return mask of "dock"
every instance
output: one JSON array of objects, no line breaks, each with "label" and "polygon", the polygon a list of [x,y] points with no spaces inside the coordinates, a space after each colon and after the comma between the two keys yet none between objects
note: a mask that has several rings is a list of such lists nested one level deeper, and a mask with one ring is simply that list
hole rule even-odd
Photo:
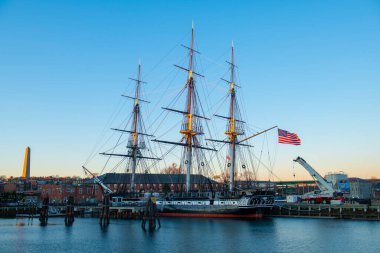
[{"label": "dock", "polygon": [[273,217],[307,217],[326,218],[349,219],[376,220],[380,221],[380,206],[374,206],[363,204],[343,204],[339,205],[323,204],[292,203],[285,203],[283,204],[277,205],[272,208],[268,216]]},{"label": "dock", "polygon": [[[274,206],[264,214],[267,217],[302,217],[352,219],[369,220],[380,221],[380,205],[352,204],[333,205],[329,204],[318,204],[296,203],[283,203]],[[142,219],[144,215],[145,206],[120,206],[118,207],[110,207],[110,218],[115,219]],[[0,207],[0,217],[7,218],[13,218],[17,216],[28,217],[28,215],[32,216],[39,213],[39,208],[32,209],[26,206],[10,206],[8,207]],[[74,213],[76,217],[99,217],[101,213],[102,207],[98,206],[74,206]],[[49,217],[64,216],[66,206],[53,206],[60,214],[49,214]]]},{"label": "dock", "polygon": [[[110,207],[110,217],[114,219],[142,219],[144,212],[145,206],[123,206],[121,207]],[[18,216],[21,217],[36,217],[39,212],[40,208],[36,207],[20,206],[10,206],[8,207],[0,207],[0,218],[13,218]],[[97,217],[101,214],[102,206],[74,206],[74,215],[78,217],[82,217],[86,216],[93,217]],[[66,206],[53,206],[53,208],[57,210],[59,214],[48,214],[49,217],[65,217]]]}]

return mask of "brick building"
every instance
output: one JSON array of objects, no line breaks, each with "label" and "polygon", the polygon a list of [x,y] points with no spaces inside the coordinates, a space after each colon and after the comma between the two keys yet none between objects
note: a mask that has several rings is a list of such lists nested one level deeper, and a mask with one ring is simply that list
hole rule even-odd
[{"label": "brick building", "polygon": [[49,196],[50,203],[55,204],[65,204],[69,197],[73,195],[75,204],[96,204],[101,200],[102,196],[102,192],[98,185],[92,184],[75,185],[69,184],[63,184],[53,185],[49,184],[39,185],[38,190],[41,194],[41,198],[46,197],[44,196]]}]

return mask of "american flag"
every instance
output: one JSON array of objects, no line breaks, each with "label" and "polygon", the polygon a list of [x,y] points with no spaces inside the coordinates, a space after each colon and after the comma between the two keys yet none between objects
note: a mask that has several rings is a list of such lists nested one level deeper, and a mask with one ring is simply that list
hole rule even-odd
[{"label": "american flag", "polygon": [[278,128],[278,139],[279,143],[288,144],[297,145],[301,145],[301,141],[297,134],[288,132],[289,131],[283,130]]}]

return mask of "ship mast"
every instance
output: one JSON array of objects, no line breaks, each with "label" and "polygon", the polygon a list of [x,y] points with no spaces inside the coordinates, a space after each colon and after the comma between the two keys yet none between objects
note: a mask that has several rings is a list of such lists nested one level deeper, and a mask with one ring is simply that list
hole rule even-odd
[{"label": "ship mast", "polygon": [[229,152],[230,162],[228,163],[229,167],[229,190],[232,192],[234,189],[234,177],[235,169],[236,161],[235,163],[236,153],[236,148],[237,136],[239,133],[235,131],[235,98],[236,92],[235,94],[234,72],[234,67],[235,69],[234,60],[234,47],[232,42],[231,52],[230,73],[230,98],[229,121],[229,126],[226,132],[225,133],[229,138]]},{"label": "ship mast", "polygon": [[200,124],[199,119],[209,120],[210,119],[198,114],[197,105],[197,98],[195,90],[195,86],[194,75],[202,77],[204,76],[193,71],[193,59],[194,53],[200,53],[194,49],[194,25],[192,25],[190,47],[182,45],[184,47],[189,50],[189,61],[188,68],[183,67],[175,65],[177,67],[187,72],[187,79],[186,83],[185,88],[187,92],[186,97],[185,111],[163,107],[163,109],[173,112],[179,113],[184,115],[180,132],[183,136],[181,142],[176,142],[160,140],[156,139],[152,141],[182,146],[184,147],[183,163],[186,167],[186,193],[189,193],[191,189],[191,170],[193,163],[193,153],[194,149],[200,149],[207,150],[216,151],[215,149],[202,146],[196,135],[204,135],[203,130]]},{"label": "ship mast", "polygon": [[248,144],[244,144],[238,141],[237,136],[246,134],[244,132],[243,125],[245,122],[239,119],[240,114],[237,107],[236,94],[235,88],[239,86],[235,82],[235,69],[236,67],[234,57],[234,46],[232,42],[231,53],[231,61],[226,61],[230,66],[230,79],[226,80],[222,78],[223,81],[229,84],[229,115],[225,116],[214,114],[214,116],[228,120],[227,129],[225,133],[229,140],[225,140],[205,139],[215,142],[223,143],[228,144],[229,147],[227,159],[227,165],[229,172],[229,191],[233,192],[235,188],[235,180],[236,160],[236,149],[238,145],[248,147],[253,147]]},{"label": "ship mast", "polygon": [[184,163],[186,166],[186,192],[188,193],[190,190],[190,183],[192,159],[192,137],[196,135],[196,132],[192,130],[192,117],[191,108],[193,104],[193,92],[194,88],[193,71],[193,54],[194,32],[194,25],[192,24],[191,40],[190,45],[189,54],[189,58],[188,77],[186,85],[187,91],[187,107],[186,105],[187,110],[184,119],[184,126],[187,127],[179,132],[184,135],[186,141],[185,154],[185,159]]},{"label": "ship mast", "polygon": [[160,160],[159,158],[143,156],[142,151],[145,147],[145,141],[141,140],[140,136],[144,136],[153,137],[153,135],[148,134],[141,132],[141,116],[139,103],[142,102],[148,103],[150,102],[140,99],[140,85],[147,82],[141,81],[141,63],[139,63],[138,68],[137,79],[129,78],[135,82],[135,97],[124,95],[121,96],[134,100],[133,115],[133,120],[131,130],[111,128],[113,130],[130,134],[127,146],[128,150],[127,154],[122,154],[108,153],[104,152],[99,154],[110,156],[125,157],[130,158],[131,164],[131,171],[130,190],[131,194],[135,192],[135,177],[139,159],[147,159]]},{"label": "ship mast", "polygon": [[136,81],[135,94],[135,100],[133,114],[132,136],[132,143],[131,147],[132,155],[132,169],[130,185],[131,192],[135,192],[135,176],[137,164],[137,156],[139,151],[138,142],[138,135],[137,128],[139,117],[139,90],[141,81],[140,77],[141,73],[141,65],[139,62],[138,68],[138,72]]}]

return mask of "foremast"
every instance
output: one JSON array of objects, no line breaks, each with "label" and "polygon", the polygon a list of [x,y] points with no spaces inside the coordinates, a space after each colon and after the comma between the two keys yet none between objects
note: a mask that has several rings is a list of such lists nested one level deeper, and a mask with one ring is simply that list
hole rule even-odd
[{"label": "foremast", "polygon": [[229,161],[226,166],[229,167],[229,191],[232,192],[235,190],[235,176],[237,164],[236,159],[236,152],[237,146],[253,147],[248,144],[241,143],[266,132],[278,126],[275,126],[238,141],[237,136],[241,136],[245,134],[243,126],[245,122],[236,118],[241,116],[239,110],[237,107],[236,91],[235,87],[239,87],[235,82],[235,68],[236,68],[234,56],[234,46],[232,41],[231,52],[231,61],[226,61],[230,66],[230,79],[229,81],[221,79],[229,83],[230,87],[229,92],[230,96],[229,117],[225,117],[218,115],[214,115],[216,116],[229,119],[227,130],[225,133],[228,137],[229,149]]},{"label": "foremast", "polygon": [[236,68],[234,56],[234,47],[232,42],[231,53],[231,61],[226,61],[230,67],[230,79],[226,80],[222,78],[222,80],[229,84],[229,115],[225,116],[214,114],[214,116],[228,120],[227,129],[225,132],[229,140],[224,140],[206,139],[215,142],[225,143],[228,144],[228,154],[226,158],[227,162],[227,168],[229,176],[229,191],[233,192],[235,188],[235,176],[237,160],[237,146],[253,147],[247,144],[242,144],[238,141],[237,136],[246,134],[244,132],[243,125],[245,122],[237,118],[241,116],[237,105],[236,92],[236,87],[240,87],[235,83],[235,68]]}]

